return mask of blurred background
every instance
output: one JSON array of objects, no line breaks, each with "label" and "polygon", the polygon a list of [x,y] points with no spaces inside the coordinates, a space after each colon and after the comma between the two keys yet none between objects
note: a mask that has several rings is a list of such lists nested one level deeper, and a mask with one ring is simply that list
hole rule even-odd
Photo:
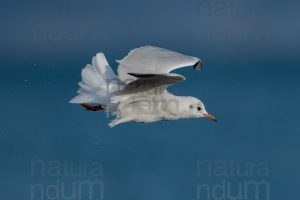
[{"label": "blurred background", "polygon": [[[0,89],[1,93],[0,116],[0,198],[13,200],[46,199],[154,200],[256,199],[293,200],[299,196],[298,184],[300,175],[299,140],[299,78],[300,50],[299,3],[295,1],[245,0],[164,0],[132,0],[122,1],[92,0],[88,1],[76,0],[40,0],[18,1],[12,0],[1,3]],[[69,100],[76,95],[81,70],[97,52],[104,52],[112,68],[116,71],[117,67],[115,60],[125,57],[129,50],[146,45],[158,46],[201,58],[205,64],[202,72],[196,72],[189,68],[175,71],[187,77],[185,82],[170,88],[173,93],[198,97],[205,103],[207,110],[219,118],[219,124],[203,119],[194,119],[143,124],[127,123],[111,129],[107,125],[110,121],[103,112],[89,112],[76,105],[68,104]]]}]

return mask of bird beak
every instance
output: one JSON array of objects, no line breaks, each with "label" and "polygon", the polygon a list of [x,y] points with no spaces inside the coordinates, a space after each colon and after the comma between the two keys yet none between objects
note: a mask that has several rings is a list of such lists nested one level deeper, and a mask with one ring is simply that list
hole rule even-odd
[{"label": "bird beak", "polygon": [[206,113],[208,114],[204,114],[205,117],[215,122],[219,122],[218,121],[213,115]]}]

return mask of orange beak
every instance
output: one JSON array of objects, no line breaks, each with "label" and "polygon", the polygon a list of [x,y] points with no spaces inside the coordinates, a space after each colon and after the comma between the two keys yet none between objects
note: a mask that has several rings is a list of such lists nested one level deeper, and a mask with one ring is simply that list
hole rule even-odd
[{"label": "orange beak", "polygon": [[219,122],[218,121],[213,115],[209,114],[204,114],[205,117],[215,122]]}]

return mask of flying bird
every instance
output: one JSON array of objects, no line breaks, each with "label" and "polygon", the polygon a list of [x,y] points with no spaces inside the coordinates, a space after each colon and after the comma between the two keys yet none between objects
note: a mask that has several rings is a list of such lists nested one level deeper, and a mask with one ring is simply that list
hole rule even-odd
[{"label": "flying bird", "polygon": [[216,118],[207,112],[202,101],[194,97],[184,96],[175,96],[166,89],[173,84],[179,83],[185,80],[184,76],[170,72],[176,69],[184,67],[191,66],[196,70],[202,70],[202,61],[198,58],[181,54],[170,50],[152,46],[144,46],[130,51],[128,55],[122,59],[116,61],[119,63],[118,70],[118,75],[116,75],[108,63],[103,53],[99,53],[94,56],[92,60],[92,64],[87,64],[81,73],[82,79],[79,83],[78,95],[69,102],[79,104],[87,110],[96,111],[103,110],[117,117],[108,125],[111,127],[127,122],[134,122],[149,123],[164,120],[174,120],[186,118],[202,118],[204,117],[217,122]]}]

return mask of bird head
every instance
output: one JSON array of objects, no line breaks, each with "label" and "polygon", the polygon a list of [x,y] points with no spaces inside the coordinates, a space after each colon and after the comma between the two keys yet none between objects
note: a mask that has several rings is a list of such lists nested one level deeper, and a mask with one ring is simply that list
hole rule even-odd
[{"label": "bird head", "polygon": [[207,112],[204,105],[201,100],[198,99],[193,97],[188,97],[188,112],[191,117],[196,118],[202,118],[204,117],[209,119],[215,122],[217,122],[217,119],[212,115]]}]

